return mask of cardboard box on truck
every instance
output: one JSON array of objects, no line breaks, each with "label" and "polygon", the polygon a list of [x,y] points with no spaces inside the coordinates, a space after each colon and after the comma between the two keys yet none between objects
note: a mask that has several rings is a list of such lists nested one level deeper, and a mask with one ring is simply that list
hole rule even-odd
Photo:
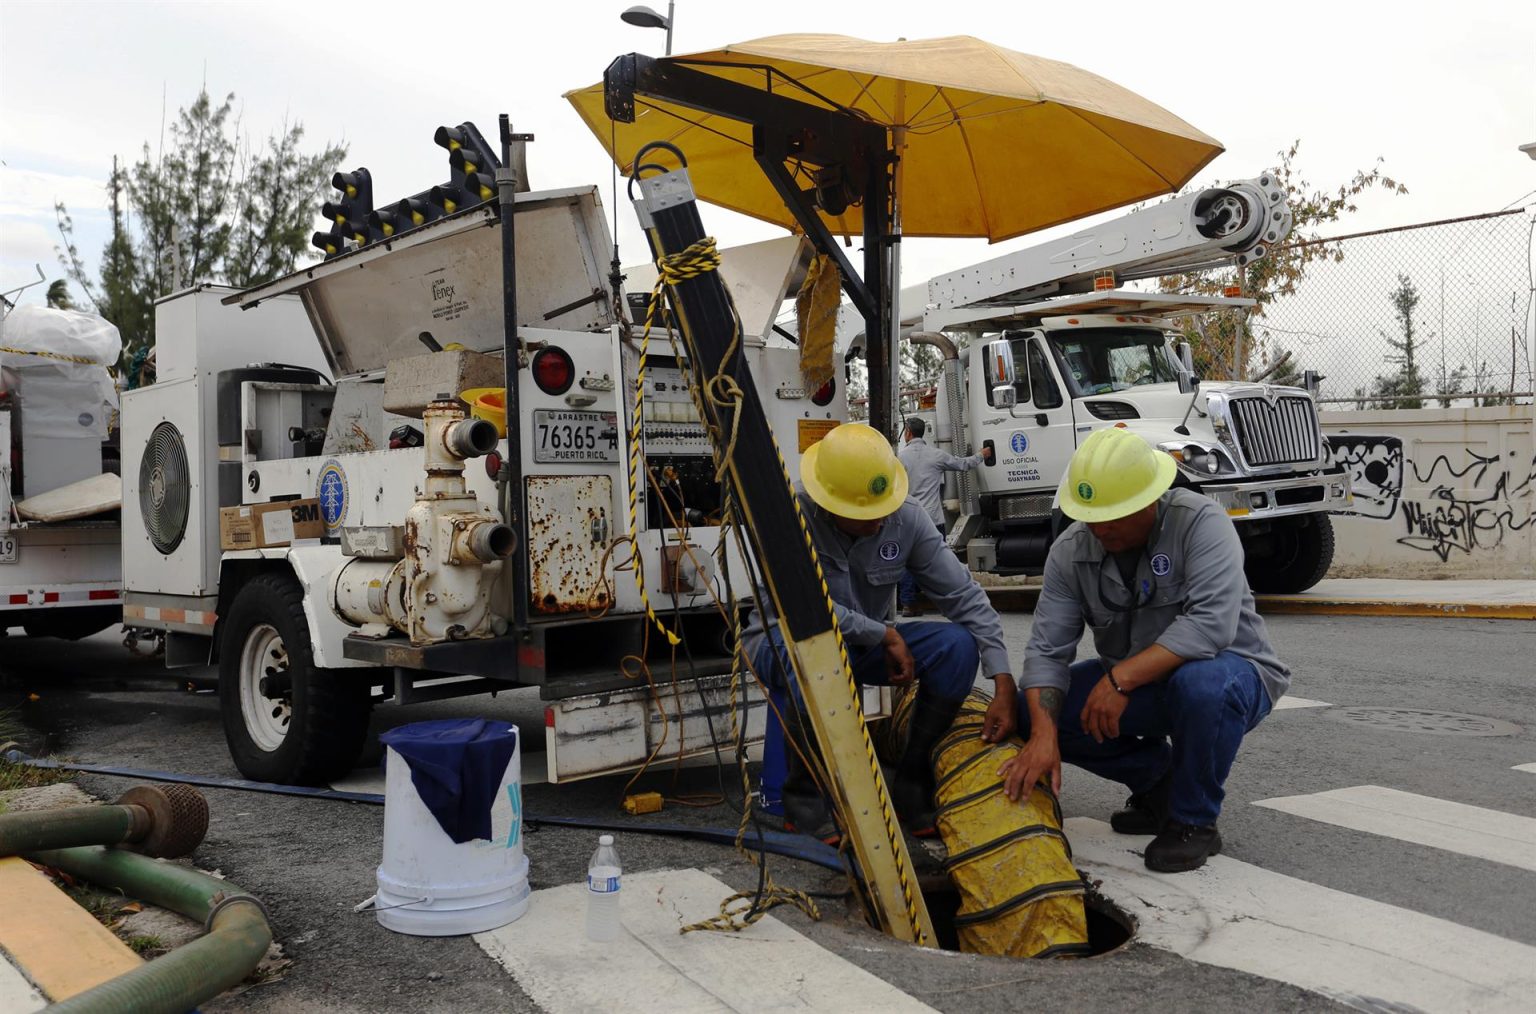
[{"label": "cardboard box on truck", "polygon": [[220,533],[221,549],[228,550],[264,548],[286,545],[297,539],[321,538],[326,532],[317,498],[309,498],[222,508],[220,514]]}]

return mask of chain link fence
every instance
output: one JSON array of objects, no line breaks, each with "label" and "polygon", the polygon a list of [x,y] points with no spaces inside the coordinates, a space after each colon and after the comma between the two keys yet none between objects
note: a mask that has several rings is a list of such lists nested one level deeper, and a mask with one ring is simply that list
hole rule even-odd
[{"label": "chain link fence", "polygon": [[1237,372],[1252,378],[1275,366],[1270,378],[1294,382],[1305,369],[1323,374],[1320,402],[1343,408],[1477,407],[1530,402],[1533,387],[1532,358],[1533,233],[1536,229],[1534,209],[1514,210],[1374,231],[1291,245],[1290,252],[1315,247],[1294,293],[1278,295],[1249,318],[1249,349],[1236,351],[1230,361],[1243,364]]}]

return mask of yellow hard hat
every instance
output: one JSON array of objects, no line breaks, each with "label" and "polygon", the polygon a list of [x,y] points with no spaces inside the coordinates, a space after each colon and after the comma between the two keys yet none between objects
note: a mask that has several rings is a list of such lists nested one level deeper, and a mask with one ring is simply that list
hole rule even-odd
[{"label": "yellow hard hat", "polygon": [[1173,484],[1177,469],[1176,461],[1166,453],[1155,449],[1142,438],[1126,429],[1112,427],[1095,431],[1077,449],[1070,461],[1058,494],[1061,511],[1070,518],[1086,522],[1104,522],[1126,517],[1152,504]]},{"label": "yellow hard hat", "polygon": [[814,502],[836,515],[855,520],[873,520],[883,518],[895,512],[907,497],[908,477],[890,444],[878,431],[865,424],[844,424],[836,427],[803,454],[800,466],[801,480]]}]

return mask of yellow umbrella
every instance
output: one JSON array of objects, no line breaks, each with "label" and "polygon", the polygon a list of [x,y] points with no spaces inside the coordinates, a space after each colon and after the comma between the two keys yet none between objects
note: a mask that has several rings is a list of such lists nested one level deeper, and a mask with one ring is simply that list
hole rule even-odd
[{"label": "yellow umbrella", "polygon": [[[1223,150],[1221,144],[1161,107],[1097,75],[1070,65],[1005,49],[968,36],[880,44],[838,35],[800,34],[775,36],[661,61],[827,109],[850,112],[889,129],[898,164],[896,224],[905,236],[987,237],[994,242],[1174,191]],[[649,141],[666,140],[685,151],[696,194],[705,201],[796,230],[795,217],[753,160],[752,124],[651,97],[637,96],[634,123],[614,123],[605,112],[602,83],[565,95],[627,176],[635,150]],[[862,209],[852,205],[837,218],[821,213],[830,231],[841,236],[862,232]]]}]

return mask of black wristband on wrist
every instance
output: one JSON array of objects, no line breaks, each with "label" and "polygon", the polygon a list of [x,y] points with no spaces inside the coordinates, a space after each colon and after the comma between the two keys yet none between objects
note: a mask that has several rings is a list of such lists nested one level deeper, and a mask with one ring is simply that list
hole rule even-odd
[{"label": "black wristband on wrist", "polygon": [[1115,691],[1123,696],[1128,696],[1127,691],[1120,686],[1113,674],[1112,669],[1106,670],[1105,674]]}]

